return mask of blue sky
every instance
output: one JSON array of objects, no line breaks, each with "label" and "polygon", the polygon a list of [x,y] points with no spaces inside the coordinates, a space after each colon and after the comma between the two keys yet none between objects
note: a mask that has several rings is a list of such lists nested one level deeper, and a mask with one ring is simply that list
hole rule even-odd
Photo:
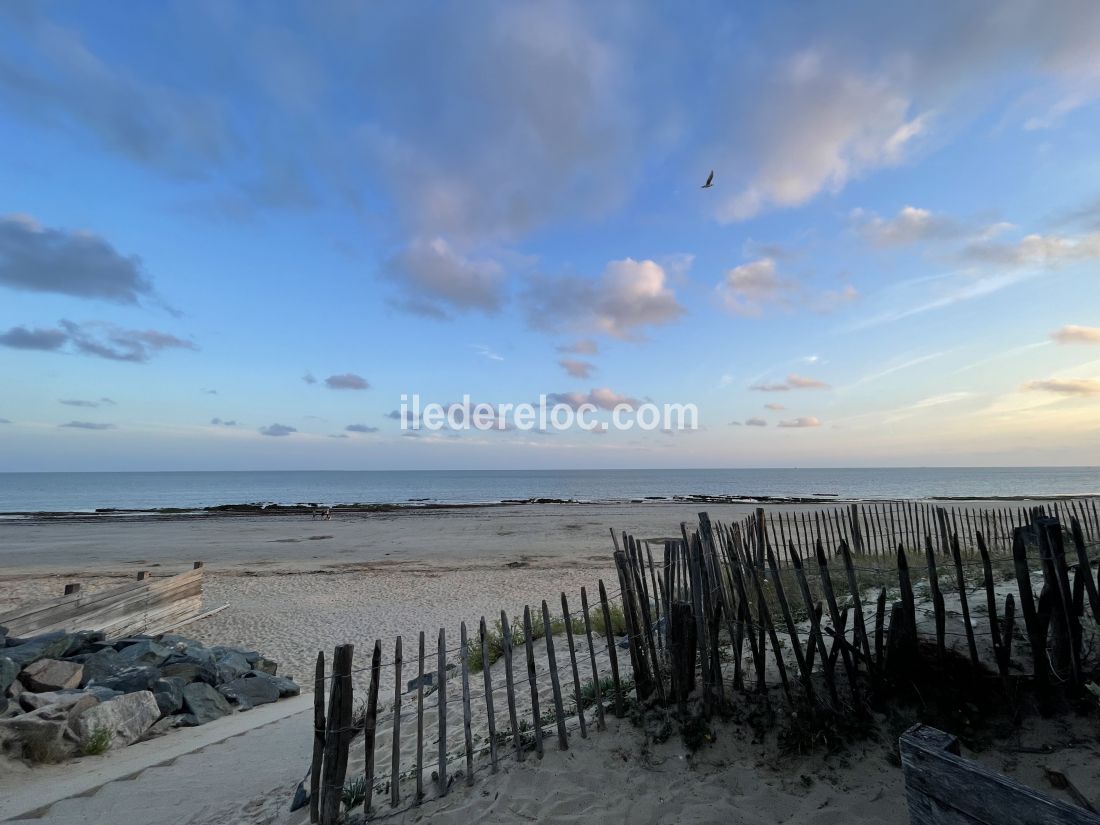
[{"label": "blue sky", "polygon": [[[1100,464],[1100,49],[1100,4],[1012,0],[996,3],[766,5],[598,3],[3,3],[0,14],[0,470],[977,465]],[[694,433],[439,433],[408,437],[389,416],[404,392],[432,401],[526,402],[554,392],[698,404],[702,427]]]}]

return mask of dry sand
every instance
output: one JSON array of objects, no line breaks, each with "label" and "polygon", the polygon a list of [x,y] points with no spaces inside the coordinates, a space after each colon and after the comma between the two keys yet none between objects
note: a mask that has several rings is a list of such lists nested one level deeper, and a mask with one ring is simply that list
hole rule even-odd
[{"label": "dry sand", "polygon": [[[356,666],[366,665],[374,639],[383,639],[385,659],[390,660],[394,636],[403,636],[407,679],[412,675],[417,633],[425,631],[431,655],[439,627],[446,627],[450,647],[463,620],[474,634],[481,615],[494,620],[504,608],[512,617],[546,599],[556,612],[564,590],[576,609],[582,585],[592,594],[599,577],[611,580],[609,526],[649,539],[677,534],[680,520],[693,521],[704,508],[717,520],[732,520],[748,513],[752,506],[651,503],[640,505],[537,505],[337,516],[326,522],[303,517],[101,518],[0,523],[0,608],[60,592],[65,581],[80,581],[89,589],[113,585],[143,569],[166,575],[188,569],[192,559],[206,561],[205,607],[230,607],[181,631],[206,642],[248,646],[281,663],[281,670],[308,687],[316,653],[350,641],[356,645]],[[574,729],[569,752],[559,753],[549,737],[544,760],[517,764],[502,751],[502,774],[486,777],[486,757],[478,756],[479,782],[469,790],[459,780],[448,796],[391,816],[398,821],[484,822],[906,822],[900,770],[888,761],[892,732],[841,757],[782,759],[773,743],[756,741],[746,728],[722,726],[718,742],[691,756],[678,741],[647,747],[639,730],[612,720],[609,729],[582,742]],[[311,721],[305,713],[143,774],[141,783],[114,783],[96,796],[63,803],[41,822],[103,821],[111,809],[164,790],[164,802],[127,811],[126,821],[209,823],[303,822],[302,814],[287,814],[289,796],[305,769]],[[1079,788],[1100,788],[1095,744],[1077,744],[1060,722],[1029,722],[1018,735],[1058,746],[1058,766],[1071,770]],[[1011,752],[1011,742],[978,757],[1049,792],[1038,765],[1052,758]],[[383,685],[379,754],[388,754],[394,678],[387,668]],[[257,758],[279,761],[253,777],[236,767]],[[461,724],[453,724],[447,751],[461,752]],[[481,675],[474,677],[474,719],[480,718]],[[606,673],[606,645],[596,642],[601,671]],[[435,708],[427,701],[427,726],[433,731]],[[412,765],[413,754],[405,743],[401,766]],[[500,661],[492,668],[496,686],[503,682]],[[475,728],[476,742],[483,746],[488,732]],[[404,725],[414,697],[405,696]],[[578,657],[587,660],[587,647],[579,640]],[[436,738],[431,735],[425,751],[434,755]],[[353,747],[353,772],[363,763]],[[380,795],[375,804],[388,814],[388,804]],[[453,774],[464,766],[460,758],[448,768]],[[447,689],[456,697],[459,689],[452,678]],[[198,794],[203,805],[187,809]]]}]

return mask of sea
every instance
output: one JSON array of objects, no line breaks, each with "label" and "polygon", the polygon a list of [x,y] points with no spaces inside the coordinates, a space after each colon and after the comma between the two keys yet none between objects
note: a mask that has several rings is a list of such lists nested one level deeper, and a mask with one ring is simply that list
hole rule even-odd
[{"label": "sea", "polygon": [[958,497],[962,498],[1079,496],[1100,494],[1100,467],[1079,467],[915,468],[598,470],[335,471],[0,473],[0,513],[57,512],[88,512],[100,509],[139,510],[170,508],[191,509],[233,504],[396,504],[409,506],[432,504],[488,504],[511,500],[550,499],[589,502],[614,502],[696,495],[737,497],[875,499]]}]

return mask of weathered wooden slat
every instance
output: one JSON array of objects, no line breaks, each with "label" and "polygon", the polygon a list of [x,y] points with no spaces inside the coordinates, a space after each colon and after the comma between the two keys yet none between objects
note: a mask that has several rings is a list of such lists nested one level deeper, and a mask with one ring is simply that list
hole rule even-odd
[{"label": "weathered wooden slat", "polygon": [[498,770],[498,746],[497,741],[491,671],[489,643],[485,618],[481,616],[479,631],[480,636],[482,668],[484,687],[488,737],[490,752],[491,771],[495,774]]},{"label": "weathered wooden slat", "polygon": [[[823,547],[818,541],[816,551],[822,589],[826,599],[834,629],[842,637],[844,632],[841,623],[841,616],[832,586],[828,563]],[[842,646],[841,652],[853,699],[858,708],[860,694],[857,671],[857,663],[850,654],[847,648]]]},{"label": "weathered wooden slat", "polygon": [[564,707],[562,696],[550,615],[547,602],[543,599],[542,606],[543,625],[545,632],[546,653],[551,680],[552,692],[557,728],[559,750],[568,750],[568,738],[566,729]]},{"label": "weathered wooden slat", "polygon": [[1026,546],[1023,535],[1024,528],[1018,528],[1013,535],[1013,557],[1021,610],[1032,654],[1033,671],[1037,684],[1041,687],[1047,685],[1049,670],[1044,638],[1040,631],[1027,557]]},{"label": "weathered wooden slat", "polygon": [[618,667],[616,645],[607,595],[604,583],[600,578],[598,585],[605,631],[605,635],[607,642],[615,696],[615,712],[617,717],[622,717],[624,713],[623,696]]},{"label": "weathered wooden slat", "polygon": [[449,785],[447,778],[447,696],[446,643],[445,628],[440,628],[438,636],[437,651],[437,688],[436,692],[438,713],[438,765],[437,769],[438,783],[438,791],[440,796],[446,795]]},{"label": "weathered wooden slat", "polygon": [[980,664],[977,651],[974,631],[970,616],[965,579],[965,575],[957,533],[953,533],[950,538],[950,546],[956,572],[957,584],[960,601],[961,610],[971,663],[977,669]]},{"label": "weathered wooden slat", "polygon": [[925,551],[929,580],[930,593],[932,597],[938,654],[941,662],[946,655],[945,640],[945,603],[940,589],[935,554],[930,536],[926,535],[924,540],[925,544]]},{"label": "weathered wooden slat", "polygon": [[339,822],[342,793],[346,776],[352,721],[351,669],[354,645],[341,645],[336,647],[333,658],[332,677],[326,721],[325,744],[321,778],[320,825],[335,825]]},{"label": "weathered wooden slat", "polygon": [[562,591],[561,596],[562,611],[564,620],[574,686],[574,691],[580,734],[582,738],[587,738],[587,731],[581,695],[581,685],[575,647],[572,623],[566,594]]},{"label": "weathered wooden slat", "polygon": [[419,632],[419,653],[418,658],[419,662],[417,686],[417,742],[416,765],[416,801],[418,805],[424,797],[423,785],[424,731],[424,693],[425,659],[426,648],[424,631]]},{"label": "weathered wooden slat", "polygon": [[[597,713],[597,730],[604,730],[606,727],[599,673],[598,671],[586,589],[582,586],[581,595],[582,611],[584,615],[585,630],[590,656],[590,661]],[[666,608],[666,617],[669,615]]]},{"label": "weathered wooden slat", "polygon": [[529,684],[531,695],[531,708],[534,732],[536,756],[541,759],[543,755],[543,737],[536,669],[533,647],[531,613],[529,606],[525,606],[524,615],[524,630]]},{"label": "weathered wooden slat", "polygon": [[394,662],[394,672],[395,678],[394,689],[393,718],[391,752],[391,807],[396,807],[400,801],[400,762],[401,728],[402,715],[401,710],[403,692],[402,675],[402,636],[397,636],[395,641]]},{"label": "weathered wooden slat", "polygon": [[372,656],[371,677],[364,723],[364,778],[365,782],[364,809],[365,816],[369,817],[372,807],[374,791],[378,695],[381,671],[381,640],[376,640]]},{"label": "weathered wooden slat", "polygon": [[788,632],[798,668],[801,675],[802,683],[807,696],[812,701],[814,695],[812,674],[807,666],[800,638],[790,610],[774,554],[769,549],[768,556],[768,564],[772,574],[776,595]]},{"label": "weathered wooden slat", "polygon": [[513,669],[513,642],[512,633],[506,612],[501,610],[502,650],[505,663],[506,691],[512,737],[515,748],[517,761],[523,762],[524,758],[524,752],[521,733],[519,727],[515,691]]},{"label": "weathered wooden slat", "polygon": [[926,725],[915,725],[900,738],[901,758],[911,825],[1100,825],[1100,817],[1086,810],[1049,797],[976,763],[961,758],[958,739]]},{"label": "weathered wooden slat", "polygon": [[316,662],[314,686],[314,739],[310,772],[310,823],[318,823],[320,818],[321,778],[325,744],[325,659],[323,651],[319,651]]},{"label": "weathered wooden slat", "polygon": [[468,786],[473,784],[473,750],[468,659],[468,640],[465,622],[461,622],[460,629],[460,654],[462,685],[463,722],[466,763],[465,781]]},{"label": "weathered wooden slat", "polygon": [[1072,518],[1071,527],[1079,568],[1083,575],[1084,584],[1094,621],[1100,624],[1100,595],[1097,584],[1093,579],[1091,567],[1086,550],[1085,540],[1080,521],[1076,518]]}]

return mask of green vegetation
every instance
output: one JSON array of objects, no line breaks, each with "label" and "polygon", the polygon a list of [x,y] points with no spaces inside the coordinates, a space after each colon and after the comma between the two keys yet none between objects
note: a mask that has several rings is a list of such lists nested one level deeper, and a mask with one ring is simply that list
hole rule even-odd
[{"label": "green vegetation", "polygon": [[[490,666],[503,656],[503,626],[498,619],[491,628],[487,628],[486,637]],[[486,664],[483,660],[480,638],[476,637],[470,640],[468,651],[469,668],[473,672],[480,672]],[[511,618],[509,626],[513,651],[520,650],[525,644],[524,628],[522,616]],[[620,605],[610,603],[609,608],[613,637],[626,634],[625,616]],[[597,605],[590,607],[589,613],[593,634],[602,638],[606,636],[603,609]],[[541,612],[532,611],[531,640],[536,641],[547,636]],[[583,616],[572,616],[571,621],[573,635],[583,637],[586,631]],[[557,636],[565,633],[566,627],[564,617],[551,618],[551,635]]]},{"label": "green vegetation", "polygon": [[111,729],[103,726],[96,726],[81,743],[81,753],[86,756],[97,755],[104,753],[110,748],[113,738],[113,733]]}]

